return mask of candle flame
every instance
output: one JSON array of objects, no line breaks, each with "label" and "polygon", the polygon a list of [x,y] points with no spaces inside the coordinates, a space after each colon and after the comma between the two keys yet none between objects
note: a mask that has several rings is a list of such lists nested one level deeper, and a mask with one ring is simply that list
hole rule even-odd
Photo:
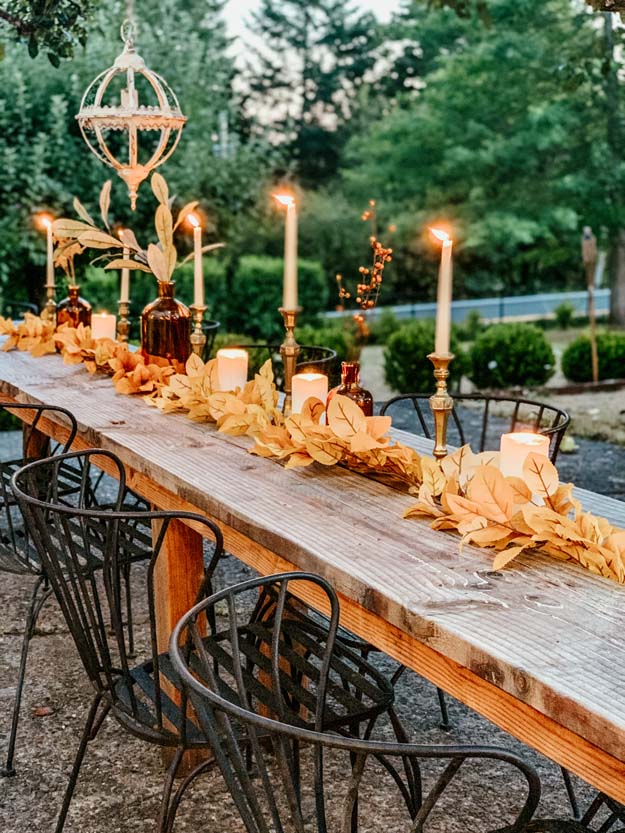
[{"label": "candle flame", "polygon": [[294,204],[294,197],[289,194],[274,194],[273,196],[276,201],[280,204],[284,206],[290,206]]},{"label": "candle flame", "polygon": [[193,213],[189,213],[187,217],[188,221],[193,228],[196,228],[200,226],[200,222],[197,216]]},{"label": "candle flame", "polygon": [[442,242],[445,242],[451,239],[449,234],[445,230],[437,229],[430,227],[430,231],[433,236],[438,240]]},{"label": "candle flame", "polygon": [[48,229],[51,227],[54,219],[51,214],[44,213],[40,213],[35,215],[35,223],[39,228]]}]

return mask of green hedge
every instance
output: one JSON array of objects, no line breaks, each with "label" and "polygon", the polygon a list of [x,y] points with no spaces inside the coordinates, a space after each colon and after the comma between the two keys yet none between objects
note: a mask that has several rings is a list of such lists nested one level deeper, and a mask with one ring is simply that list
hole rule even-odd
[{"label": "green hedge", "polygon": [[[620,379],[625,378],[625,333],[607,332],[597,334],[597,346],[599,379]],[[563,374],[572,382],[587,382],[592,380],[591,350],[590,339],[586,336],[582,336],[570,343],[563,353],[561,362]]]},{"label": "green hedge", "polygon": [[544,384],[555,372],[555,359],[553,351],[543,332],[534,325],[520,324],[497,324],[490,327],[478,336],[470,351],[470,378],[479,390],[518,387],[532,387]]},{"label": "green hedge", "polygon": [[[435,325],[433,320],[416,320],[402,325],[389,337],[384,353],[384,369],[386,381],[393,390],[403,393],[434,391],[433,366],[426,356],[434,350]],[[450,383],[458,383],[467,368],[466,355],[459,345],[454,333],[452,331],[451,348],[456,357],[450,366]]]},{"label": "green hedge", "polygon": [[[230,330],[247,332],[250,336],[269,342],[282,341],[284,334],[283,323],[278,311],[282,301],[283,273],[283,259],[261,256],[246,256],[241,258],[235,270],[223,309],[223,318],[219,309],[215,310],[215,317],[227,323]],[[314,323],[320,311],[326,308],[328,301],[328,287],[322,267],[318,262],[300,259],[298,263],[299,289],[299,302],[303,309],[298,321],[299,326]]]}]

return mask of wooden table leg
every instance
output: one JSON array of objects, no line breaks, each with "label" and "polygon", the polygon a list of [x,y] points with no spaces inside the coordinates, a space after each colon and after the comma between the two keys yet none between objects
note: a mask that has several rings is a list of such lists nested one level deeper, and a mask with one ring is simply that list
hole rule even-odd
[{"label": "wooden table leg", "polygon": [[23,440],[23,455],[26,460],[33,460],[45,458],[50,455],[50,438],[39,430],[24,422],[22,426]]},{"label": "wooden table leg", "polygon": [[[159,652],[167,651],[171,632],[178,621],[194,604],[204,575],[203,554],[203,540],[201,535],[180,521],[172,520],[169,524],[155,568],[154,585],[157,631],[157,643]],[[178,771],[178,775],[184,775],[208,755],[204,750],[194,750],[187,753]],[[153,521],[152,535],[155,543],[163,521]],[[163,749],[164,763],[169,764],[173,753],[171,749]],[[170,687],[168,694],[179,703],[179,693]]]}]

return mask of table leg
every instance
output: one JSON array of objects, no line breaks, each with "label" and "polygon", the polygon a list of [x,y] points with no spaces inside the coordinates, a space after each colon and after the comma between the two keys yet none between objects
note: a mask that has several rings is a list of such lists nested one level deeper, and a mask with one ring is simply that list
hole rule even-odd
[{"label": "table leg", "polygon": [[33,428],[29,423],[24,422],[22,427],[23,439],[23,453],[24,459],[29,460],[41,459],[49,456],[50,452],[50,438],[45,434],[36,428]]},{"label": "table leg", "polygon": [[[172,520],[169,524],[155,568],[154,585],[157,631],[157,643],[159,652],[167,651],[171,632],[178,621],[194,604],[204,575],[203,556],[203,540],[200,534],[178,520]],[[202,750],[195,750],[186,753],[178,772],[179,775],[187,774],[192,768],[206,758],[206,752]],[[162,523],[161,521],[153,521],[153,541],[156,542]],[[165,763],[169,764],[174,750],[164,748],[163,755]],[[179,702],[179,693],[171,688],[167,693],[175,700]]]}]

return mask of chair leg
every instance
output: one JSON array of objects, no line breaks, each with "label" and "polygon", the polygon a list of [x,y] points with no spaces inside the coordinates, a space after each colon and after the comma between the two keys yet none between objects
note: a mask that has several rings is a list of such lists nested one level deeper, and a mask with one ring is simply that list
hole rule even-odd
[{"label": "chair leg", "polygon": [[126,599],[127,620],[128,634],[128,654],[129,658],[135,658],[136,654],[134,642],[134,630],[132,606],[132,596],[130,583],[131,571],[131,565],[127,563],[124,567],[124,579]]},{"label": "chair leg", "polygon": [[[173,797],[168,799],[166,812],[164,812],[165,794],[164,790],[163,802],[159,819],[158,833],[173,833],[173,829],[178,809],[185,792],[192,782],[201,774],[216,765],[216,759],[212,758],[202,762],[193,769],[184,779],[178,788]],[[168,791],[171,795],[171,786]]]},{"label": "chair leg", "polygon": [[577,798],[571,778],[570,773],[564,767],[560,767],[564,783],[568,798],[572,811],[573,817],[575,821],[580,821],[581,815]]},{"label": "chair leg", "polygon": [[444,691],[437,687],[437,694],[441,716],[441,722],[438,727],[445,731],[450,731],[452,727],[449,721],[447,705],[446,699]]},{"label": "chair leg", "polygon": [[101,720],[96,723],[96,718],[101,702],[101,696],[99,693],[93,700],[83,732],[70,777],[57,823],[55,833],[62,833],[69,808],[78,778],[80,770],[88,744],[95,736],[93,729],[96,724],[98,729],[102,724]]},{"label": "chair leg", "polygon": [[1,772],[2,777],[11,777],[16,775],[14,764],[14,757],[16,741],[27,662],[29,646],[34,633],[37,621],[42,608],[50,594],[51,590],[45,586],[44,577],[40,576],[36,580],[33,588],[23,636],[20,661],[12,718],[6,762]]},{"label": "chair leg", "polygon": [[159,833],[165,833],[170,827],[170,807],[172,791],[176,775],[184,754],[184,748],[178,748],[175,753],[166,774],[161,802],[157,829]]}]

